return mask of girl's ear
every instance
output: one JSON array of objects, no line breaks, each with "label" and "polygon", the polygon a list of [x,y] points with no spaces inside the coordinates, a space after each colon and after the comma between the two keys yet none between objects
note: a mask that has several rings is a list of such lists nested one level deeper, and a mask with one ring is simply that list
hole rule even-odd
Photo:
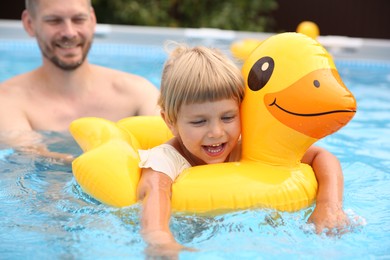
[{"label": "girl's ear", "polygon": [[171,122],[171,121],[166,114],[164,110],[160,110],[160,114],[166,124],[174,136],[177,136],[177,130],[174,123]]},{"label": "girl's ear", "polygon": [[36,36],[35,35],[35,31],[33,27],[33,23],[32,18],[28,11],[26,10],[25,9],[22,13],[22,17],[21,17],[24,28],[27,33],[32,37]]}]

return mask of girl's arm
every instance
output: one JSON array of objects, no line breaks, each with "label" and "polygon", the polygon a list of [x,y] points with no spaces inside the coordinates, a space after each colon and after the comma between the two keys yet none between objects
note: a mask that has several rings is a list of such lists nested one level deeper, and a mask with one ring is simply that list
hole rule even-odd
[{"label": "girl's arm", "polygon": [[144,168],[138,186],[138,197],[142,202],[143,209],[141,215],[141,234],[146,242],[149,246],[148,250],[151,255],[175,255],[184,247],[176,242],[170,230],[169,225],[171,210],[171,187],[173,182],[170,177],[162,173],[155,171],[150,168]]},{"label": "girl's arm", "polygon": [[323,148],[315,146],[311,146],[307,151],[303,157],[301,162],[311,165],[315,173],[318,183],[318,189],[316,201],[316,206],[308,221],[315,224],[317,233],[321,233],[325,229],[331,233],[336,230],[339,231],[343,231],[349,224],[349,220],[343,209],[343,189],[344,184],[343,175],[340,163],[337,157]]}]

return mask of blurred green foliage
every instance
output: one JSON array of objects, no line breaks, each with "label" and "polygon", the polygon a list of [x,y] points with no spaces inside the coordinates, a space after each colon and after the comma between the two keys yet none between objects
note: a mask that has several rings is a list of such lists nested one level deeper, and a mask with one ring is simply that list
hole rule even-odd
[{"label": "blurred green foliage", "polygon": [[175,27],[198,28],[217,28],[231,30],[235,30],[265,32],[269,32],[273,31],[274,21],[271,14],[277,7],[277,0],[171,0],[145,0],[141,1],[127,0],[92,0],[97,17],[99,23],[152,26]]}]

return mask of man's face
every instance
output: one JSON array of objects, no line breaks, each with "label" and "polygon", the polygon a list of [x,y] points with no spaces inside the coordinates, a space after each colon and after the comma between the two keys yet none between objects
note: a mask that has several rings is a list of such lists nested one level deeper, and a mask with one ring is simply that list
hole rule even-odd
[{"label": "man's face", "polygon": [[85,60],[91,46],[96,23],[96,19],[92,8],[87,0],[40,0],[38,5],[35,8],[34,14],[30,14],[32,35],[36,37],[38,44],[45,59],[49,60],[58,67],[65,70],[73,70],[80,66]]}]

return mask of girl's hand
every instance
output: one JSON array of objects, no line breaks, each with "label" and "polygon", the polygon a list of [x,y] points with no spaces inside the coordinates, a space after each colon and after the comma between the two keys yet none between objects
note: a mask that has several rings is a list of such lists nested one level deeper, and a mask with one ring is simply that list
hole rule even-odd
[{"label": "girl's hand", "polygon": [[179,253],[184,250],[185,251],[196,251],[195,249],[186,247],[176,242],[172,235],[168,233],[160,231],[155,231],[147,234],[143,234],[144,240],[148,243],[148,247],[146,248],[145,252],[148,257],[162,257],[170,259],[179,259]]},{"label": "girl's hand", "polygon": [[347,215],[343,210],[341,205],[339,203],[331,202],[317,202],[315,209],[311,215],[308,220],[309,223],[313,223],[315,226],[317,235],[323,233],[321,232],[326,232],[327,235],[331,235],[342,234],[348,232],[351,223]]}]

